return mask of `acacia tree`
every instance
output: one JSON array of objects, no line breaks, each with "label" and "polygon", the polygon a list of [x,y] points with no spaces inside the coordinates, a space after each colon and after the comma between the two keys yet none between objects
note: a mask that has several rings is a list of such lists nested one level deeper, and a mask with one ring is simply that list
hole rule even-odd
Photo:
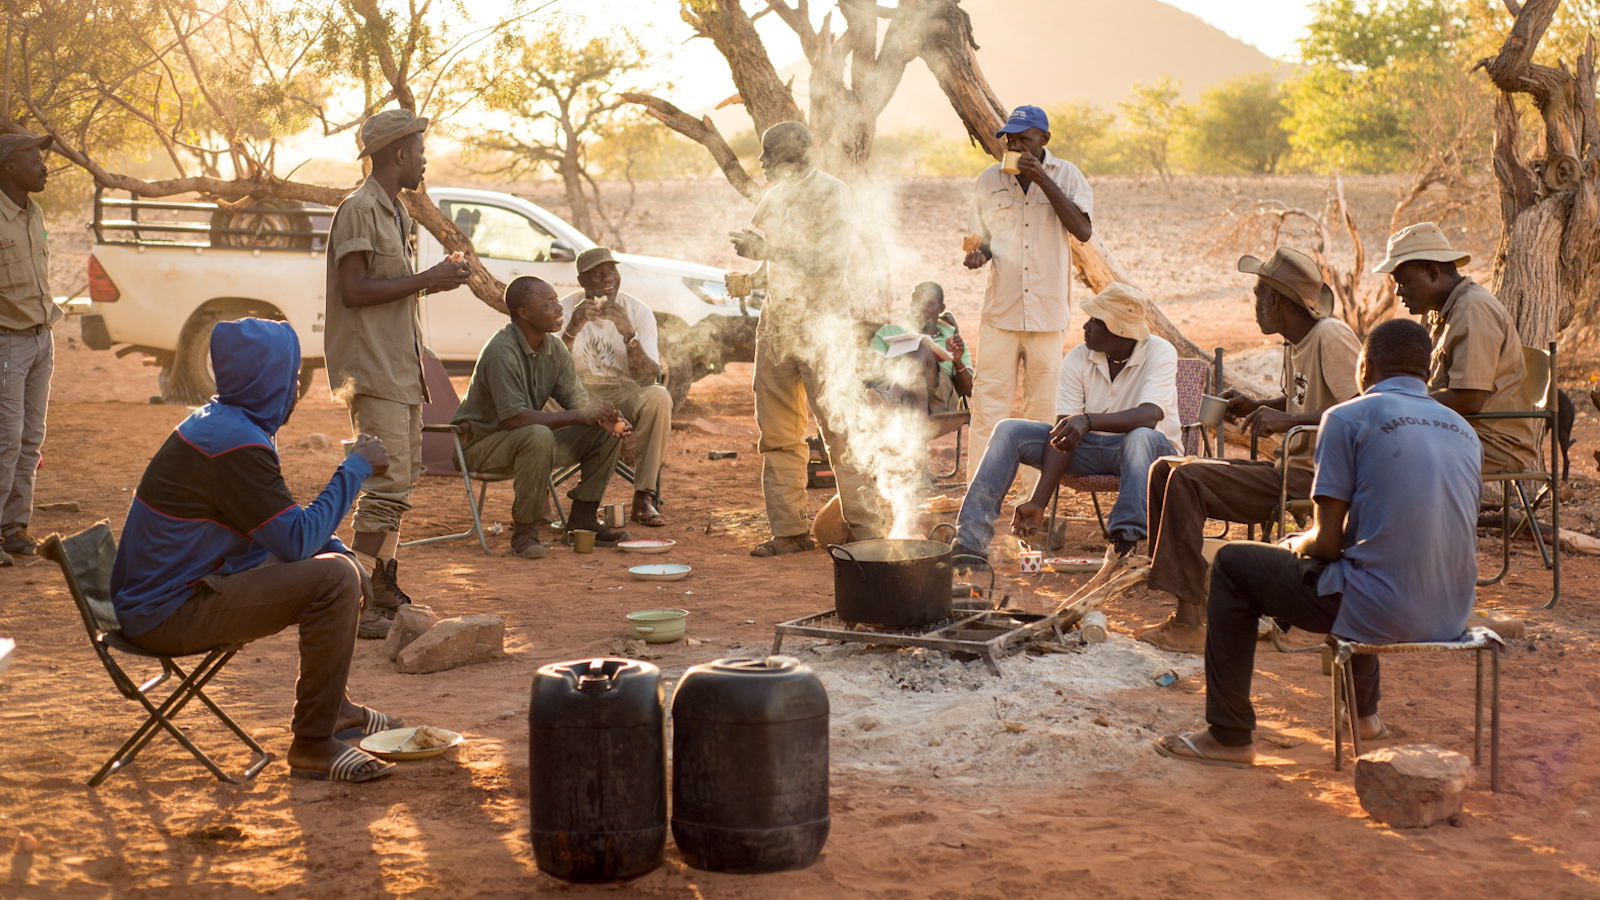
[{"label": "acacia tree", "polygon": [[[1571,69],[1562,61],[1553,66],[1535,63],[1534,55],[1561,6],[1561,0],[1530,0],[1525,5],[1503,0],[1514,24],[1497,54],[1478,63],[1501,93],[1495,105],[1494,169],[1499,188],[1502,231],[1495,258],[1493,288],[1513,316],[1524,344],[1543,347],[1576,319],[1593,328],[1600,305],[1600,120],[1596,114],[1595,44],[1591,33]],[[1524,156],[1519,95],[1527,96],[1537,111],[1543,138]]]},{"label": "acacia tree", "polygon": [[[459,65],[487,42],[502,39],[511,26],[542,9],[530,0],[511,0],[511,15],[472,27],[465,0],[333,0],[329,2],[254,0],[148,0],[142,4],[103,0],[0,0],[7,17],[4,103],[0,103],[0,131],[45,130],[57,136],[51,150],[88,173],[100,188],[131,191],[150,198],[196,193],[228,203],[280,199],[336,205],[349,189],[315,184],[278,174],[277,140],[314,126],[325,136],[354,132],[370,114],[391,104],[443,121],[474,98],[459,80]],[[480,265],[469,241],[420,191],[400,195],[414,219],[450,250],[462,250],[474,269],[468,284],[480,299],[503,312],[503,286]],[[176,176],[150,181],[111,170],[106,161],[116,152],[153,141],[162,147]],[[354,89],[362,96],[361,108],[342,111],[329,100],[343,89]]]},{"label": "acacia tree", "polygon": [[1178,82],[1168,75],[1163,75],[1151,84],[1136,83],[1126,98],[1118,103],[1123,115],[1123,121],[1119,130],[1122,144],[1130,155],[1152,169],[1164,182],[1170,184],[1172,175],[1170,153],[1174,141],[1186,126],[1190,117],[1190,109],[1182,100]]},{"label": "acacia tree", "polygon": [[610,215],[599,186],[589,171],[592,144],[606,135],[616,123],[618,108],[624,105],[618,86],[647,66],[647,54],[637,40],[626,32],[583,40],[561,25],[531,37],[524,35],[476,69],[470,83],[487,111],[511,117],[510,127],[490,129],[470,136],[469,143],[495,157],[490,172],[514,177],[547,167],[561,179],[574,225],[579,231],[599,239],[597,224],[604,223],[614,249],[625,250],[622,231],[632,204]]}]

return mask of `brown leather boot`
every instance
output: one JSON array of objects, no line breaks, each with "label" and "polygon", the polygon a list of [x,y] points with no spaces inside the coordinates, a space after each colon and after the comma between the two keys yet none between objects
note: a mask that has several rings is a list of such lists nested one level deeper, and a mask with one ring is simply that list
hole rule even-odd
[{"label": "brown leather boot", "polygon": [[396,584],[397,560],[392,559],[387,562],[380,560],[371,574],[372,590],[372,600],[363,610],[358,627],[358,637],[368,639],[379,639],[386,636],[396,612],[401,605],[412,603],[411,599]]}]

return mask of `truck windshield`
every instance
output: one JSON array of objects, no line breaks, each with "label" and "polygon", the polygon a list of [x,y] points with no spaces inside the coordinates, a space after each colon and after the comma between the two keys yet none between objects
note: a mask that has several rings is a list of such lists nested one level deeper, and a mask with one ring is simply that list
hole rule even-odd
[{"label": "truck windshield", "polygon": [[551,260],[550,252],[554,238],[525,216],[500,207],[484,204],[448,201],[441,204],[442,211],[470,238],[478,256],[506,260],[536,262],[547,262]]}]

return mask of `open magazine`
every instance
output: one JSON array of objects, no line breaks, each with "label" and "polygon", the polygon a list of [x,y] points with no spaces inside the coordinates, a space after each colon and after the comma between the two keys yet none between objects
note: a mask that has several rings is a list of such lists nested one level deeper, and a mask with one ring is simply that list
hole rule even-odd
[{"label": "open magazine", "polygon": [[929,335],[918,332],[908,332],[884,338],[884,342],[887,346],[887,357],[894,358],[908,354],[925,344],[941,362],[950,362],[953,358],[952,354],[933,340]]}]

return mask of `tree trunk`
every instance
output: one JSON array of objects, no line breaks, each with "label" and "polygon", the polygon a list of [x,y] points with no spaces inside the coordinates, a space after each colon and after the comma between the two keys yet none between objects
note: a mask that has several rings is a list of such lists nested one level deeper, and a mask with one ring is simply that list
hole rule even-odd
[{"label": "tree trunk", "polygon": [[587,197],[585,196],[580,166],[576,158],[570,154],[559,162],[558,170],[562,179],[565,197],[568,203],[571,217],[570,222],[579,232],[593,240],[599,241],[594,228],[594,223]]},{"label": "tree trunk", "polygon": [[[1492,288],[1513,316],[1523,345],[1543,347],[1576,320],[1586,328],[1595,328],[1600,307],[1600,121],[1595,116],[1595,45],[1591,36],[1573,71],[1534,64],[1531,58],[1562,0],[1531,0],[1519,9],[1508,3],[1516,22],[1498,54],[1479,63],[1502,93],[1495,110],[1494,170],[1500,187],[1502,231],[1494,262]],[[1524,161],[1518,154],[1520,130],[1515,94],[1529,94],[1540,113],[1544,131],[1542,147]]]}]

